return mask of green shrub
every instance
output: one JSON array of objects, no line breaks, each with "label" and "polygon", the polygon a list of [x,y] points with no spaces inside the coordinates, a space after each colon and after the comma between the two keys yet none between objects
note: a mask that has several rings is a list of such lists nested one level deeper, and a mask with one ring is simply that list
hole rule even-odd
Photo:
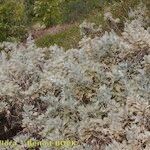
[{"label": "green shrub", "polygon": [[24,18],[24,6],[22,1],[12,0],[2,0],[4,1],[0,1],[0,30],[1,32],[0,37],[0,41],[9,40],[11,40],[15,38],[18,39],[22,38],[25,33]]},{"label": "green shrub", "polygon": [[24,1],[25,13],[25,19],[26,23],[28,26],[31,25],[34,17],[34,6],[35,0],[22,0]]},{"label": "green shrub", "polygon": [[71,22],[81,19],[86,15],[94,8],[101,6],[101,0],[54,0],[48,1],[50,0],[46,0],[40,1],[42,0],[37,0],[35,1],[34,10],[35,16],[35,20],[40,22],[47,26],[54,25],[62,23]]},{"label": "green shrub", "polygon": [[48,1],[50,0],[46,0],[40,1],[42,0],[37,0],[35,1],[34,10],[35,16],[35,20],[42,23],[47,26],[53,25],[61,23],[61,13],[60,8],[61,0],[54,0]]}]

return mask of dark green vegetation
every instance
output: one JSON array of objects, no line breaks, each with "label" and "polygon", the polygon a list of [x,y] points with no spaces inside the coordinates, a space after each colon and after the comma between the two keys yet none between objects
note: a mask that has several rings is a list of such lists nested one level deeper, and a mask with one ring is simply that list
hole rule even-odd
[{"label": "dark green vegetation", "polygon": [[24,6],[23,2],[19,0],[1,0],[0,3],[0,42],[6,40],[13,40],[15,38],[19,39],[23,37],[25,34],[25,21]]},{"label": "dark green vegetation", "polygon": [[76,21],[81,19],[85,17],[89,12],[90,11],[96,8],[100,8],[102,5],[103,0],[50,0],[46,0],[42,1],[40,0],[36,0],[35,3],[34,9],[36,14],[35,19],[40,22],[45,24],[47,26],[53,25],[60,24],[68,22],[68,23]]}]

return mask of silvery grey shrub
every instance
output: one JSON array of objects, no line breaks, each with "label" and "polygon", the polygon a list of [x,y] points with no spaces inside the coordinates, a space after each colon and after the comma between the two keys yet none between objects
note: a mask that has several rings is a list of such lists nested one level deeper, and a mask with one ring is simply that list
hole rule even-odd
[{"label": "silvery grey shrub", "polygon": [[[32,140],[49,140],[54,141],[68,139],[78,141],[79,145],[71,148],[62,148],[60,149],[85,150],[146,150],[150,150],[150,100],[150,36],[148,19],[146,15],[146,7],[140,6],[136,10],[129,12],[129,19],[125,23],[124,30],[120,36],[112,30],[111,32],[105,32],[102,36],[93,38],[85,37],[80,42],[80,49],[71,49],[65,52],[64,50],[56,45],[46,48],[39,48],[34,44],[34,40],[28,38],[26,45],[15,43],[4,42],[0,44],[1,49],[0,66],[0,112],[6,112],[8,120],[13,117],[17,118],[16,121],[10,120],[11,128],[18,124],[22,127],[22,131],[19,132],[12,138],[19,143],[16,148],[25,150],[27,146],[23,141]],[[40,150],[46,150],[50,148],[41,147]],[[9,130],[6,126],[6,132]],[[13,113],[11,111],[13,106]]]}]

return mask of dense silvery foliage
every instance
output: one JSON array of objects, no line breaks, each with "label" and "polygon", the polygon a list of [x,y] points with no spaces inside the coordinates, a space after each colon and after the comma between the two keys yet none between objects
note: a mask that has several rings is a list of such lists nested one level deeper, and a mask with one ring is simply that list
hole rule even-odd
[{"label": "dense silvery foliage", "polygon": [[[65,52],[63,49],[55,45],[48,48],[38,48],[29,36],[26,45],[8,43],[4,42],[0,46],[2,49],[0,60],[0,105],[1,107],[0,112],[7,112],[9,118],[15,115],[16,119],[23,129],[12,138],[19,143],[17,147],[22,149],[26,149],[26,145],[21,142],[28,139],[47,140],[56,140],[69,139],[78,141],[79,145],[71,148],[63,148],[61,149],[84,150],[110,150],[114,149],[123,150],[148,150],[150,147],[149,139],[150,135],[150,95],[150,57],[149,53],[150,49],[150,35],[148,25],[148,20],[145,15],[146,7],[140,7],[135,11],[131,11],[129,15],[129,20],[125,23],[125,27],[123,32],[120,36],[112,30],[111,32],[105,32],[102,36],[91,39],[85,36],[80,43],[80,49],[71,49]],[[14,121],[10,121],[12,129],[14,125]],[[112,16],[108,13],[106,17]],[[10,111],[13,106],[13,113]],[[42,150],[49,148],[40,148]]]}]

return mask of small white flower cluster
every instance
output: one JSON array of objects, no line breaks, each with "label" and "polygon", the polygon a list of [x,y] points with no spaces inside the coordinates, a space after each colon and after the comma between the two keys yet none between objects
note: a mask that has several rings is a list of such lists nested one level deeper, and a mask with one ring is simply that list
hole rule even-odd
[{"label": "small white flower cluster", "polygon": [[[80,145],[70,148],[73,150],[124,150],[150,150],[150,144],[150,80],[150,34],[147,27],[145,28],[144,18],[142,19],[133,18],[133,20],[127,21],[122,35],[118,35],[114,31],[106,32],[100,37],[91,38],[84,37],[80,43],[80,49],[71,49],[65,52],[63,49],[55,45],[48,48],[37,48],[32,39],[28,37],[28,43],[24,46],[17,44],[12,44],[4,42],[0,45],[1,49],[0,70],[0,106],[1,104],[0,114],[9,110],[10,125],[12,129],[16,123],[23,129],[12,138],[19,143],[16,148],[25,150],[27,146],[21,141],[30,139],[41,140],[60,140],[65,139],[76,140]],[[138,14],[138,17],[144,17],[143,12]],[[47,149],[41,147],[40,150]],[[68,148],[61,148],[65,150]]]}]

